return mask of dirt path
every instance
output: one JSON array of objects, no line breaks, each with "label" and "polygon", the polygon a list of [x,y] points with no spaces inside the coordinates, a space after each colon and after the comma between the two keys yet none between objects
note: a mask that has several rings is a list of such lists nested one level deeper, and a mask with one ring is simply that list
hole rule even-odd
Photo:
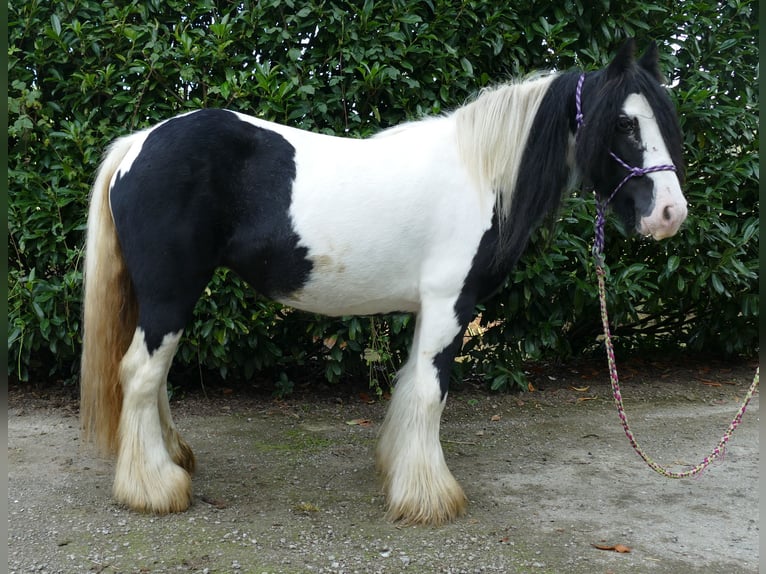
[{"label": "dirt path", "polygon": [[[601,368],[596,374],[570,369],[537,375],[537,392],[518,395],[491,395],[468,386],[452,394],[443,418],[442,437],[448,463],[470,499],[468,515],[444,528],[400,527],[383,521],[383,503],[373,465],[375,435],[384,416],[385,400],[368,405],[357,396],[296,397],[284,402],[235,395],[187,399],[174,406],[178,425],[194,449],[198,460],[194,507],[182,514],[160,517],[140,515],[116,506],[110,498],[112,462],[98,459],[80,449],[75,403],[68,399],[9,392],[9,572],[71,573],[392,572],[666,573],[758,573],[758,439],[759,401],[756,395],[723,460],[698,479],[674,481],[656,475],[632,452],[619,424]],[[641,444],[660,462],[677,470],[704,457],[721,436],[750,383],[755,364],[734,367],[661,367],[647,377],[628,367],[623,386],[628,415]],[[594,544],[628,546],[629,554],[596,549]],[[372,424],[348,424],[363,418]]]}]

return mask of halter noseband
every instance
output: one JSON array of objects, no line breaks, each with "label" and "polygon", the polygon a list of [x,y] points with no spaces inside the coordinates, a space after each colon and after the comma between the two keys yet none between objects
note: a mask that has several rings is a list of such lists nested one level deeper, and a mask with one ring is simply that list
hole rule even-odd
[{"label": "halter noseband", "polygon": [[[597,208],[596,235],[594,247],[594,254],[599,254],[603,251],[604,239],[604,231],[605,213],[607,205],[615,196],[620,189],[633,177],[640,177],[650,173],[662,171],[676,171],[676,167],[671,164],[663,164],[646,168],[631,166],[612,151],[610,151],[610,156],[629,172],[616,187],[609,197],[604,201],[596,197]],[[582,91],[586,73],[582,73],[579,77],[575,93],[576,113],[575,117],[578,131],[584,123],[584,116],[582,110]]]}]

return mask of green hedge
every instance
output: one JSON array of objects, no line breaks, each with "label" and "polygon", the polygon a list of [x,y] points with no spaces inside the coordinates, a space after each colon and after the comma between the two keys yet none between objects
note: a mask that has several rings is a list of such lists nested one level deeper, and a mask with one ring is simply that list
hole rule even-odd
[{"label": "green hedge", "polygon": [[[610,267],[609,302],[619,349],[679,348],[719,355],[753,354],[758,348],[758,185],[757,2],[649,2],[564,0],[557,8],[542,2],[515,7],[475,1],[305,2],[274,0],[231,4],[206,0],[123,3],[66,0],[59,2],[17,2],[9,6],[9,375],[22,379],[76,381],[80,340],[82,250],[87,196],[100,156],[111,139],[178,113],[202,107],[226,107],[309,130],[360,138],[403,121],[455,109],[486,85],[539,69],[604,66],[627,35],[638,37],[640,46],[657,38],[684,132],[690,214],[681,235],[660,244],[623,236],[612,222],[608,229],[606,255]],[[200,301],[179,352],[176,368],[250,380],[259,375],[274,381],[276,392],[288,392],[294,379],[323,377],[331,382],[363,376],[382,389],[407,350],[413,323],[408,315],[332,319],[295,312],[255,296],[235,275],[220,271]],[[459,371],[487,378],[495,389],[523,383],[522,360],[577,355],[596,346],[599,329],[595,282],[589,258],[593,211],[592,199],[575,194],[566,199],[553,229],[539,232],[502,293],[481,309],[484,334],[469,341]]]}]

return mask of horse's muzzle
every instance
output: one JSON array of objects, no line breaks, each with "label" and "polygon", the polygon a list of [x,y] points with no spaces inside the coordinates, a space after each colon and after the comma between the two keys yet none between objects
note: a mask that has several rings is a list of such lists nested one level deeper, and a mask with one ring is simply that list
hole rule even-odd
[{"label": "horse's muzzle", "polygon": [[660,240],[674,236],[677,232],[686,218],[688,213],[687,204],[685,200],[670,200],[657,205],[649,216],[640,219],[639,228],[639,233],[645,236],[650,236],[655,240]]}]

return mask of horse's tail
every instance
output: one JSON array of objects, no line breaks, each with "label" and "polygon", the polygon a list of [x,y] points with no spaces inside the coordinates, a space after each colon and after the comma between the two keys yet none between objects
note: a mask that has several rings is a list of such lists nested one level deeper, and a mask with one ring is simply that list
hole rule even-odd
[{"label": "horse's tail", "polygon": [[118,140],[111,145],[98,171],[91,195],[88,216],[84,277],[83,332],[83,346],[81,360],[80,401],[80,418],[84,442],[94,442],[102,453],[109,454],[116,452],[118,445],[118,432],[123,396],[119,375],[120,362],[131,341],[137,324],[138,306],[132,284],[120,247],[110,206],[109,193],[110,181],[134,142],[129,136]]}]

